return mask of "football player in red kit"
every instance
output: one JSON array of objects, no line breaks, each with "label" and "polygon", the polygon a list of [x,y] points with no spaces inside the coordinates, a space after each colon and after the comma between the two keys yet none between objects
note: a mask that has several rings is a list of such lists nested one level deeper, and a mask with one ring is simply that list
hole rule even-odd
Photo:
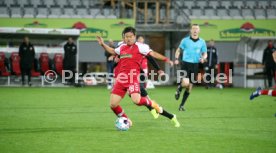
[{"label": "football player in red kit", "polygon": [[[120,102],[128,91],[131,96],[131,98],[134,103],[139,106],[149,106],[155,109],[158,113],[162,113],[162,108],[155,102],[147,97],[141,97],[140,92],[139,77],[140,75],[141,61],[145,55],[150,55],[155,58],[163,61],[172,65],[174,63],[166,57],[156,52],[150,50],[150,49],[147,45],[137,42],[136,41],[136,29],[132,27],[126,27],[123,31],[124,44],[121,44],[118,48],[114,49],[105,44],[102,38],[98,36],[97,38],[98,42],[105,50],[114,55],[120,55],[120,67],[118,71],[118,75],[116,78],[114,86],[111,93],[110,100],[110,106],[114,113],[118,116],[122,116],[128,118],[119,104]],[[131,126],[132,124],[131,120],[129,120]]]}]

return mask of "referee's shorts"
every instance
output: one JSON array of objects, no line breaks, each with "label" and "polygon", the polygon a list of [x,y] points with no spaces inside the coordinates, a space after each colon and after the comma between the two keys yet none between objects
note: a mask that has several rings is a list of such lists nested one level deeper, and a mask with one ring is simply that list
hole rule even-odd
[{"label": "referee's shorts", "polygon": [[185,75],[181,77],[188,78],[190,82],[191,83],[195,83],[197,82],[197,78],[199,69],[199,67],[198,63],[191,63],[183,61],[181,64],[181,70],[184,71],[185,71],[184,74]]}]

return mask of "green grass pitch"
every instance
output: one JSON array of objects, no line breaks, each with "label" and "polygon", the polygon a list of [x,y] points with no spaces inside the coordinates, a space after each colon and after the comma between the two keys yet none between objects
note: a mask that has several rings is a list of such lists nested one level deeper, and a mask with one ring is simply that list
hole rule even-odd
[{"label": "green grass pitch", "polygon": [[211,89],[207,90],[201,87],[195,87],[187,102],[186,107],[187,111],[181,113],[177,110],[179,102],[174,99],[175,87],[157,87],[157,89],[149,90],[149,95],[167,110],[177,115],[178,119],[181,124],[181,128],[175,128],[169,120],[161,116],[157,119],[153,119],[149,111],[144,107],[139,107],[133,104],[127,95],[121,104],[125,111],[132,120],[134,125],[126,132],[117,131],[114,126],[116,118],[109,106],[109,91],[104,87],[68,88],[1,88],[0,90],[0,153],[276,153],[276,147],[276,102],[275,97],[264,96],[254,99],[254,101],[249,101],[249,95],[254,89],[227,88],[222,90],[218,89]]}]

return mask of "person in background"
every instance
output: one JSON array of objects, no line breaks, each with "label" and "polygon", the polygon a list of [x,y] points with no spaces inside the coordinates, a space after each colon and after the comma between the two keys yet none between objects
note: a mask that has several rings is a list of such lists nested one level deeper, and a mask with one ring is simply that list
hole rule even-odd
[{"label": "person in background", "polygon": [[207,62],[204,63],[204,69],[206,74],[208,74],[206,78],[208,82],[206,84],[206,89],[213,87],[214,87],[214,84],[212,82],[214,78],[211,77],[215,77],[210,75],[213,70],[215,73],[215,69],[217,69],[218,60],[218,56],[217,49],[215,46],[215,43],[213,39],[211,39],[208,44],[207,49]]},{"label": "person in background", "polygon": [[[199,37],[200,29],[199,25],[197,24],[193,24],[190,29],[190,36],[186,37],[183,38],[180,44],[175,53],[175,64],[177,65],[181,62],[181,70],[185,71],[187,75],[183,77],[185,78],[181,78],[181,82],[178,82],[177,91],[176,89],[175,96],[176,101],[180,98],[180,93],[181,95],[182,88],[185,88],[185,92],[184,92],[182,100],[178,109],[180,111],[185,111],[184,105],[192,90],[193,84],[197,79],[199,62],[203,64],[207,59],[207,47],[204,39],[203,39]],[[182,52],[182,57],[180,57],[180,56]]]},{"label": "person in background", "polygon": [[[73,73],[73,77],[69,79],[65,80],[68,84],[73,85],[75,80],[74,73],[75,75],[76,67],[76,61],[77,47],[74,42],[72,37],[69,37],[67,42],[64,46],[64,53],[63,68],[64,70],[68,70],[72,72]],[[68,77],[69,73],[65,73],[65,76]]]},{"label": "person in background", "polygon": [[[112,79],[113,71],[114,63],[113,58],[114,60],[114,55],[110,54],[109,52],[105,51],[106,60],[107,74],[108,72],[107,79],[107,89],[112,89]],[[112,48],[115,48],[114,43],[112,39],[110,39],[108,43],[108,46]]]},{"label": "person in background", "polygon": [[276,50],[276,49],[273,45],[272,41],[270,40],[268,43],[268,44],[264,51],[263,56],[263,63],[265,66],[265,71],[268,81],[269,88],[270,87],[272,87],[272,80],[274,77],[274,82],[276,82],[275,73],[276,68],[275,63],[273,56],[273,54]]},{"label": "person in background", "polygon": [[29,76],[28,77],[28,85],[30,86],[32,85],[31,80],[31,72],[35,56],[35,51],[34,47],[30,42],[28,37],[26,36],[25,36],[22,43],[19,48],[20,63],[21,73],[22,81],[22,85],[25,85],[25,75]]}]

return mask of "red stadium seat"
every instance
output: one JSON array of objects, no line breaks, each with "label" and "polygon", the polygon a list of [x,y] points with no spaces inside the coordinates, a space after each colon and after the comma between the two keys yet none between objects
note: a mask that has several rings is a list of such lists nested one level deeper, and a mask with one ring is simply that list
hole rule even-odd
[{"label": "red stadium seat", "polygon": [[20,57],[18,52],[13,52],[10,57],[11,63],[11,69],[13,74],[18,76],[21,75],[20,62]]},{"label": "red stadium seat", "polygon": [[0,75],[3,76],[10,76],[10,74],[7,69],[5,63],[5,53],[4,52],[0,52]]},{"label": "red stadium seat", "polygon": [[33,64],[31,72],[31,76],[35,77],[39,77],[40,76],[40,72],[35,71],[34,64]]},{"label": "red stadium seat", "polygon": [[63,65],[63,57],[61,53],[56,53],[54,56],[54,67],[57,74],[62,75]]},{"label": "red stadium seat", "polygon": [[40,56],[39,60],[41,73],[44,75],[46,71],[47,72],[49,69],[50,71],[49,62],[49,58],[48,53],[41,53]]}]

